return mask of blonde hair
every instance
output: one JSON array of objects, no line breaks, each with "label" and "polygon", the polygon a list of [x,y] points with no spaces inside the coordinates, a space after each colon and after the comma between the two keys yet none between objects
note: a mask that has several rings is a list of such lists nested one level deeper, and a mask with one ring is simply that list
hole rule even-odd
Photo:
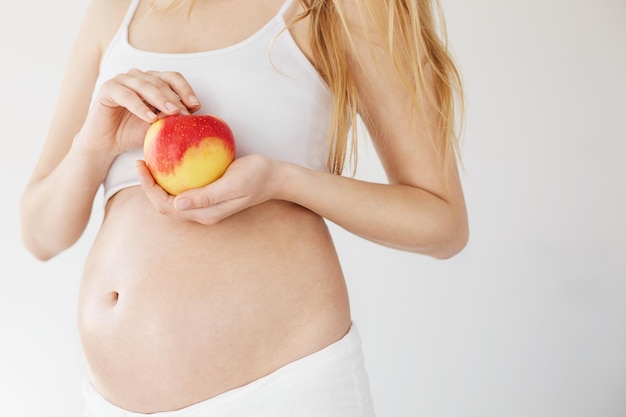
[{"label": "blonde hair", "polygon": [[[353,167],[356,168],[357,114],[357,93],[355,83],[348,68],[347,49],[353,47],[353,37],[362,35],[382,49],[393,64],[401,81],[411,96],[411,102],[423,115],[425,111],[423,103],[425,97],[438,114],[438,125],[430,133],[433,144],[439,152],[444,163],[452,157],[460,159],[459,141],[464,109],[464,97],[461,77],[449,50],[445,20],[442,8],[438,0],[355,0],[362,29],[360,34],[350,33],[347,13],[343,4],[344,0],[300,0],[305,8],[304,14],[295,17],[294,22],[309,16],[311,20],[310,30],[313,58],[318,70],[330,88],[333,98],[331,126],[331,146],[327,165],[331,172],[339,174],[343,171],[349,140],[351,144]],[[430,86],[425,77],[425,69],[428,65],[432,70],[434,85]]]},{"label": "blonde hair", "polygon": [[[310,36],[314,65],[329,87],[332,94],[331,119],[327,165],[330,172],[341,175],[344,168],[348,149],[350,149],[353,171],[357,167],[357,127],[358,103],[357,90],[349,66],[348,52],[353,46],[354,36],[365,36],[384,51],[411,97],[411,101],[421,114],[425,115],[424,98],[438,114],[438,124],[429,133],[433,145],[439,153],[444,164],[452,158],[460,159],[459,142],[464,110],[464,95],[461,76],[449,50],[445,17],[439,0],[299,0],[305,11],[288,21],[288,26],[308,17],[310,21]],[[351,33],[344,1],[355,1],[360,21],[360,34]],[[426,78],[425,71],[428,66],[434,79],[431,86]],[[165,8],[166,10],[178,4],[180,0],[171,0]]]}]

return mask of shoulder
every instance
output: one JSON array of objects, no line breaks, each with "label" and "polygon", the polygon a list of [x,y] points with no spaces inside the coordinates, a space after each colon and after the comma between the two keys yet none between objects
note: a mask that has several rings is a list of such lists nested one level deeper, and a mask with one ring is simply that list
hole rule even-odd
[{"label": "shoulder", "polygon": [[91,0],[83,19],[83,34],[88,35],[92,41],[98,43],[103,51],[106,47],[119,28],[131,4],[131,0]]},{"label": "shoulder", "polygon": [[91,0],[87,9],[87,17],[97,17],[101,22],[105,23],[114,20],[121,22],[121,21],[131,5],[131,0]]}]

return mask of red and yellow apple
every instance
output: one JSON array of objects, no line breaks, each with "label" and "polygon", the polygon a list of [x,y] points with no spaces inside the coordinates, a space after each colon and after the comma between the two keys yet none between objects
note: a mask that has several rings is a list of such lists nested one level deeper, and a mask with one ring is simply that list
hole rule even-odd
[{"label": "red and yellow apple", "polygon": [[144,143],[144,160],[156,182],[171,195],[177,195],[184,191],[205,186],[221,177],[235,157],[235,142],[233,134],[228,124],[217,116],[206,114],[202,115],[173,115],[164,117],[152,123],[145,136]]}]

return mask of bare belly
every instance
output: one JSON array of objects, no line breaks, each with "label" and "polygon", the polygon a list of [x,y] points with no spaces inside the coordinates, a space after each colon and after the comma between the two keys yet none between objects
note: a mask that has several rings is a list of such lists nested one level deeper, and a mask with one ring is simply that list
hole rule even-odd
[{"label": "bare belly", "polygon": [[212,227],[173,219],[156,212],[141,190],[136,187],[121,191],[109,203],[103,224],[86,263],[79,298],[79,329],[92,384],[111,402],[130,411],[146,413],[179,409],[258,379],[285,364],[314,352],[341,338],[348,330],[350,319],[347,293],[337,256],[325,223],[320,217],[301,207],[285,202],[269,202],[237,214]]}]

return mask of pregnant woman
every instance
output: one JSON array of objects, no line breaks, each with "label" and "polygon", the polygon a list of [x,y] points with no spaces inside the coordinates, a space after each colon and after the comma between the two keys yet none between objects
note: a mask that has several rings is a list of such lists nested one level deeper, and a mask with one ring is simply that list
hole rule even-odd
[{"label": "pregnant woman", "polygon": [[[457,121],[462,114],[462,91],[459,73],[446,47],[444,19],[435,0],[91,0],[71,54],[54,115],[39,161],[24,192],[21,207],[24,245],[40,260],[48,260],[73,245],[88,225],[94,203],[104,205],[104,219],[84,265],[79,298],[79,329],[89,377],[85,385],[85,417],[129,416],[210,417],[222,416],[361,417],[374,415],[356,324],[352,321],[344,277],[325,219],[363,238],[385,246],[443,259],[456,255],[468,239],[466,208],[457,170]],[[172,196],[157,185],[143,161],[142,142],[152,121],[175,114],[215,114],[230,124],[237,142],[237,158],[215,183]],[[366,182],[341,173],[351,158],[358,117],[363,120],[389,180],[384,184]]]}]

